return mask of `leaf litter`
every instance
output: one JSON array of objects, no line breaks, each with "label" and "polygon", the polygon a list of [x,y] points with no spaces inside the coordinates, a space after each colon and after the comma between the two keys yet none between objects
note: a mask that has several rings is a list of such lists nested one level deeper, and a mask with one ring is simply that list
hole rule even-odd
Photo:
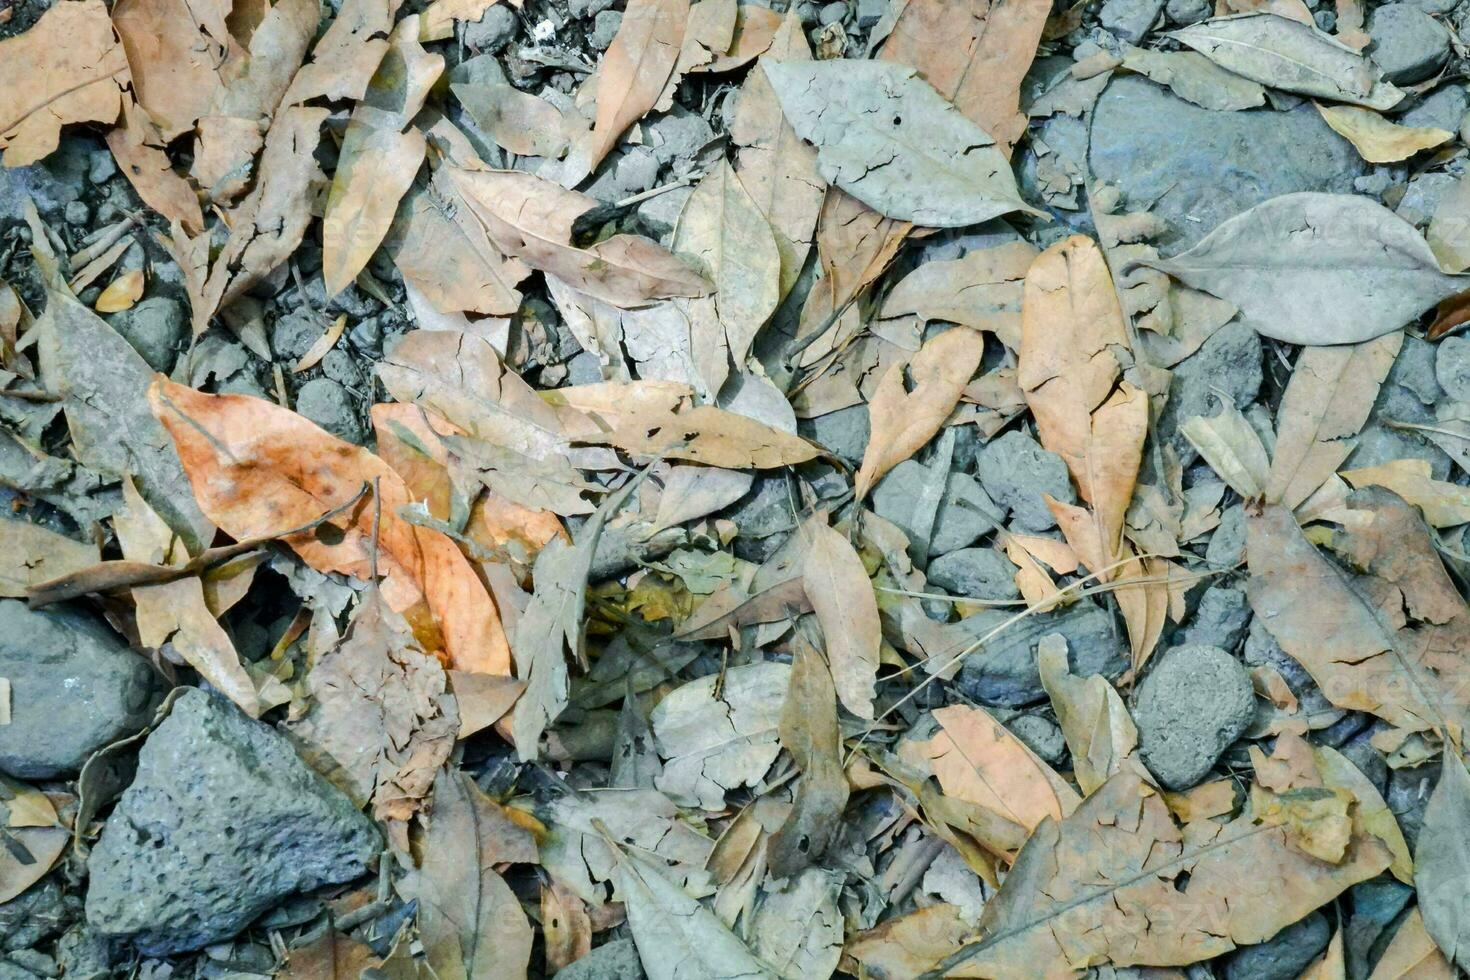
[{"label": "leaf litter", "polygon": [[[1406,67],[1385,6],[1224,3],[1214,9],[905,0],[756,5],[728,0],[267,2],[30,0],[0,13],[0,265],[0,500],[0,751],[0,956],[26,974],[342,978],[1123,976],[1448,977],[1469,968],[1466,731],[1470,718],[1470,343],[1459,337],[1469,283],[1458,15],[1427,21],[1444,50]],[[125,827],[137,827],[165,871],[123,923],[107,912],[105,864]],[[260,789],[248,798],[155,797],[148,832],[135,817],[166,751]],[[251,831],[250,874],[222,885],[171,836],[216,821]],[[1185,164],[1137,134],[1111,131],[1112,101],[1146,97],[1170,144],[1212,148]],[[1291,148],[1261,160],[1236,126],[1277,127],[1336,168],[1320,174]],[[241,725],[184,729],[196,687]],[[374,854],[332,864],[356,820]],[[294,780],[298,813],[273,810],[271,780]],[[1133,138],[1121,177],[1098,179]]]}]

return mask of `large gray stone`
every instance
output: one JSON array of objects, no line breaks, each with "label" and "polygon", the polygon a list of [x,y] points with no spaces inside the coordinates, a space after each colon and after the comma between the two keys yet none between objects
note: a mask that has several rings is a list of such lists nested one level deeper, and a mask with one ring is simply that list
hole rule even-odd
[{"label": "large gray stone", "polygon": [[1395,84],[1412,84],[1429,78],[1444,65],[1450,55],[1450,37],[1446,28],[1424,11],[1409,3],[1395,3],[1377,7],[1369,17],[1367,29],[1371,41],[1366,51],[1383,71],[1386,78]]},{"label": "large gray stone", "polygon": [[1106,0],[1100,11],[1099,20],[1102,26],[1115,36],[1132,44],[1140,42],[1163,10],[1165,0]]},{"label": "large gray stone", "polygon": [[131,941],[146,955],[164,955],[196,949],[234,936],[260,914],[288,895],[361,877],[378,852],[381,842],[372,824],[347,797],[308,767],[285,738],[217,696],[195,689],[183,694],[140,751],[137,776],[109,817],[88,862],[90,881],[85,906],[88,923],[98,934]]},{"label": "large gray stone", "polygon": [[78,610],[60,606],[34,611],[18,600],[0,598],[0,676],[10,681],[12,723],[0,727],[0,770],[21,779],[42,779],[75,774],[92,753],[113,741],[141,730],[149,721],[161,697],[161,684],[154,670],[102,622]]},{"label": "large gray stone", "polygon": [[645,976],[636,947],[631,939],[621,939],[599,946],[569,966],[557,972],[559,980],[641,980]]},{"label": "large gray stone", "polygon": [[1062,503],[1075,504],[1076,499],[1065,463],[1060,456],[1042,448],[1033,438],[1019,431],[1010,431],[987,443],[977,454],[975,470],[982,486],[998,504],[1010,511],[1017,530],[1039,532],[1057,526],[1045,499],[1046,494]]},{"label": "large gray stone", "polygon": [[927,570],[928,581],[946,590],[953,595],[990,600],[1012,600],[1020,595],[1014,579],[1018,568],[992,547],[956,549],[932,561]]},{"label": "large gray stone", "polygon": [[1435,364],[1436,379],[1446,393],[1458,401],[1470,402],[1470,337],[1460,336],[1452,336],[1444,339],[1438,346]]},{"label": "large gray stone", "polygon": [[109,322],[138,352],[151,367],[166,374],[171,371],[178,354],[189,334],[189,328],[184,311],[179,302],[169,297],[160,295],[148,297],[129,309],[113,316]]},{"label": "large gray stone", "polygon": [[1241,948],[1225,961],[1224,975],[1227,980],[1290,980],[1299,976],[1326,947],[1332,938],[1333,926],[1322,913],[1314,911],[1306,917],[1284,928],[1266,942]]},{"label": "large gray stone", "polygon": [[1255,715],[1255,700],[1250,676],[1234,658],[1216,646],[1197,645],[1173,647],[1162,654],[1140,687],[1134,717],[1139,733],[1140,748],[1145,764],[1167,789],[1189,789],[1205,776],[1223,752],[1242,735]]},{"label": "large gray stone", "polygon": [[1095,179],[1120,188],[1130,209],[1150,208],[1169,228],[1159,240],[1163,254],[1170,255],[1189,247],[1226,219],[1272,197],[1298,191],[1351,192],[1353,179],[1364,172],[1365,165],[1350,144],[1331,130],[1309,102],[1285,113],[1266,109],[1215,113],[1177,98],[1163,88],[1138,76],[1115,77],[1100,97],[1093,113],[1089,158]]},{"label": "large gray stone", "polygon": [[[950,472],[927,543],[929,555],[940,555],[969,546],[994,528],[1003,512],[975,479],[966,474]],[[931,468],[912,460],[906,460],[888,473],[876,486],[873,493],[873,511],[901,528],[912,544],[924,532],[915,526],[917,502],[929,491],[929,484],[934,478]]]},{"label": "large gray stone", "polygon": [[[1066,638],[1071,671],[1084,676],[1098,673],[1115,680],[1130,664],[1127,644],[1109,613],[1091,601],[1082,601],[1059,610],[1035,615],[1005,626],[982,647],[966,657],[956,684],[963,694],[984,704],[1017,707],[1042,701],[1046,695],[1038,672],[1036,648],[1042,638],[1056,632]],[[992,632],[1015,617],[1009,610],[987,610],[954,623],[956,637],[955,648],[941,653],[941,657],[953,656],[975,640]]]}]

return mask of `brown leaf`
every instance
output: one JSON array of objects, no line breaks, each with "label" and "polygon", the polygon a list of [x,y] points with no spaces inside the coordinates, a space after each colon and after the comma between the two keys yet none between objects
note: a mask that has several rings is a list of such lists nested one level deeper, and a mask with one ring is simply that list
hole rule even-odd
[{"label": "brown leaf", "polygon": [[425,8],[421,18],[420,41],[444,40],[452,36],[455,22],[472,22],[480,20],[488,9],[499,0],[435,0]]},{"label": "brown leaf", "polygon": [[571,245],[573,221],[597,202],[593,199],[530,174],[514,171],[472,171],[448,166],[444,168],[492,242],[503,253],[521,259],[530,267],[558,276],[573,287],[619,307],[641,306],[659,298],[705,296],[711,288],[703,276],[650,240],[620,233],[584,249]]},{"label": "brown leaf", "polygon": [[993,137],[1006,155],[1026,129],[1025,116],[1019,110],[1021,84],[1032,63],[1052,6],[1043,0],[911,0],[902,7],[881,50],[881,58],[913,65],[936,90]]},{"label": "brown leaf", "polygon": [[1380,387],[1403,344],[1403,333],[1398,332],[1358,344],[1323,347],[1305,347],[1299,354],[1278,411],[1276,442],[1265,498],[1294,510],[1325,482],[1356,446],[1356,438],[1376,399]]},{"label": "brown leaf", "polygon": [[884,298],[881,314],[885,319],[913,313],[925,320],[942,320],[957,323],[974,329],[992,331],[1011,351],[1020,350],[1023,285],[1028,269],[1039,253],[1029,243],[1018,241],[993,248],[973,250],[959,260],[927,262],[900,280]]},{"label": "brown leaf", "polygon": [[[378,68],[389,48],[388,36],[394,27],[394,18],[402,0],[344,0],[326,32],[313,48],[311,61],[297,71],[281,101],[282,106],[298,105],[317,98],[324,98],[330,101],[357,100],[362,98],[374,73]],[[423,24],[426,16],[421,16],[418,23]]]},{"label": "brown leaf", "polygon": [[129,309],[142,297],[145,285],[144,269],[138,268],[124,272],[114,279],[101,291],[93,305],[94,309],[102,313],[116,313]]},{"label": "brown leaf", "polygon": [[[155,412],[174,439],[201,506],[226,532],[238,540],[306,522],[359,493],[364,483],[378,485],[381,498],[379,566],[383,574],[382,592],[389,607],[406,615],[430,650],[443,648],[451,665],[462,670],[508,675],[510,652],[495,609],[481,582],[451,540],[440,533],[406,523],[397,512],[412,501],[401,479],[385,463],[365,450],[335,438],[295,413],[260,399],[236,395],[209,396],[159,378],[149,393]],[[342,535],[304,534],[286,541],[312,567],[367,579],[371,562],[373,507],[360,505],[332,521]],[[430,616],[442,633],[442,641],[432,635]]]},{"label": "brown leaf", "polygon": [[[1307,670],[1334,706],[1373,713],[1407,732],[1435,732],[1458,743],[1470,712],[1470,680],[1463,652],[1470,641],[1470,616],[1444,570],[1416,513],[1398,498],[1380,490],[1364,490],[1348,498],[1365,525],[1343,532],[1343,545],[1370,574],[1355,578],[1320,554],[1300,531],[1290,511],[1277,504],[1246,519],[1252,609],[1283,649]],[[1408,616],[1423,622],[1415,628],[1405,624]]]},{"label": "brown leaf", "polygon": [[615,37],[605,53],[596,76],[597,104],[594,126],[589,135],[574,147],[567,161],[567,182],[573,186],[594,170],[628,128],[654,106],[674,70],[680,54],[691,9],[689,0],[629,0]]},{"label": "brown leaf", "polygon": [[1371,974],[1370,980],[1451,980],[1456,974],[1425,929],[1420,911],[1416,906],[1401,924]]},{"label": "brown leaf", "polygon": [[165,144],[192,128],[199,118],[208,113],[212,100],[223,84],[221,74],[229,60],[244,54],[225,26],[230,5],[220,0],[121,0],[113,6],[112,21],[126,53],[136,100],[157,125]]},{"label": "brown leaf", "polygon": [[821,857],[841,827],[849,791],[841,760],[841,738],[837,717],[837,696],[830,671],[819,650],[802,637],[794,645],[793,665],[778,727],[781,744],[790,752],[802,774],[797,786],[793,808],[781,826],[773,832],[769,845],[769,867],[774,878],[791,876]]},{"label": "brown leaf", "polygon": [[[861,501],[882,476],[923,447],[944,425],[979,366],[985,346],[982,334],[959,326],[935,336],[907,361],[892,365],[883,376],[869,403],[871,433],[855,483],[856,498]],[[905,375],[912,379],[912,390],[907,389]]]},{"label": "brown leaf", "polygon": [[[887,218],[838,188],[828,187],[819,216],[815,240],[822,276],[813,286],[802,308],[798,338],[809,338],[821,334],[833,326],[842,312],[889,267],[913,225]],[[820,345],[814,345],[803,356],[800,363],[809,364],[824,351]]]},{"label": "brown leaf", "polygon": [[85,544],[26,520],[0,517],[0,597],[24,598],[33,586],[95,565],[100,558],[96,544]]},{"label": "brown leaf", "polygon": [[289,727],[298,737],[341,769],[335,781],[359,806],[372,801],[374,818],[383,821],[406,821],[424,807],[437,772],[452,752],[460,723],[448,695],[446,673],[435,658],[424,651],[401,616],[386,607],[375,588],[371,588],[354,613],[344,642],[315,661],[305,681],[313,700],[309,713]]},{"label": "brown leaf", "polygon": [[83,0],[52,5],[29,30],[0,42],[0,92],[6,93],[0,108],[0,144],[6,168],[31,165],[56,149],[63,124],[92,121],[110,123],[117,119],[121,104],[120,87],[128,81],[129,71],[125,50],[115,37],[106,6],[99,0]]},{"label": "brown leaf", "polygon": [[578,435],[574,441],[611,445],[634,455],[684,460],[729,469],[770,469],[797,464],[818,457],[822,452],[806,440],[751,418],[708,405],[702,405],[680,412],[640,414],[612,431],[596,435]]},{"label": "brown leaf", "polygon": [[826,514],[818,514],[806,522],[801,532],[807,544],[802,561],[802,583],[823,635],[826,655],[838,697],[849,711],[861,718],[872,719],[874,694],[881,644],[881,623],[872,584],[863,563],[845,535],[826,525]]},{"label": "brown leaf", "polygon": [[925,975],[1007,978],[1064,975],[1093,964],[1169,966],[1189,964],[1264,940],[1353,885],[1379,873],[1389,862],[1388,852],[1376,839],[1354,836],[1338,865],[1307,856],[1292,843],[1292,827],[1247,813],[1225,824],[1207,820],[1179,827],[1158,792],[1132,770],[1114,776],[1064,820],[1044,822],[1026,844],[997,896],[986,903],[977,939]]},{"label": "brown leaf", "polygon": [[957,906],[941,903],[891,918],[849,940],[844,952],[864,967],[871,976],[896,980],[911,980],[960,944],[973,933],[973,923],[965,919]]},{"label": "brown leaf", "polygon": [[553,877],[548,885],[543,883],[541,893],[541,923],[545,940],[547,965],[550,970],[561,970],[587,955],[591,951],[592,925],[584,903],[577,895]]},{"label": "brown leaf", "polygon": [[389,231],[400,200],[409,188],[427,152],[427,140],[417,129],[406,129],[444,69],[443,56],[426,52],[418,43],[417,17],[410,15],[394,29],[386,57],[368,85],[365,98],[354,109],[341,146],[323,220],[323,277],[328,297],[335,296],[355,279]]},{"label": "brown leaf", "polygon": [[494,867],[507,860],[526,860],[528,855],[506,848],[506,835],[516,830],[468,776],[456,770],[442,770],[434,784],[434,811],[422,844],[423,861],[418,875],[419,929],[427,961],[437,977],[470,980],[511,980],[525,977],[533,942],[533,931],[517,898]]},{"label": "brown leaf", "polygon": [[123,124],[108,130],[106,140],[120,170],[146,205],[165,217],[170,223],[179,222],[189,234],[199,234],[203,228],[203,215],[197,198],[188,181],[172,169],[171,163],[163,148],[163,143],[142,109],[130,100],[125,99],[123,105]]},{"label": "brown leaf", "polygon": [[1039,672],[1072,756],[1074,776],[1084,794],[1090,794],[1125,767],[1137,765],[1138,739],[1137,728],[1118,694],[1104,676],[1094,674],[1084,678],[1070,672],[1066,642],[1056,634],[1042,638],[1037,651]]},{"label": "brown leaf", "polygon": [[381,965],[371,948],[329,927],[326,931],[310,943],[291,950],[282,970],[277,976],[282,980],[357,980],[365,969]]}]

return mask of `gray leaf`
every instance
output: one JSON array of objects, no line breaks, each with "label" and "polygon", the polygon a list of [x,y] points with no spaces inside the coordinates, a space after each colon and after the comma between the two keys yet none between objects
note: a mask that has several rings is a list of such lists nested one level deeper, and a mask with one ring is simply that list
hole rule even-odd
[{"label": "gray leaf", "polygon": [[1171,37],[1205,55],[1220,66],[1246,78],[1285,91],[1367,106],[1384,111],[1402,100],[1403,92],[1381,78],[1381,73],[1369,59],[1314,27],[1269,13],[1255,12],[1209,20],[1170,33]]},{"label": "gray leaf", "polygon": [[1470,775],[1452,746],[1447,745],[1444,753],[1442,774],[1427,807],[1417,846],[1414,879],[1425,928],[1446,957],[1462,969],[1470,969],[1470,835]]},{"label": "gray leaf", "polygon": [[886,216],[932,227],[958,227],[982,222],[1016,211],[1040,215],[1022,201],[1011,168],[988,134],[949,104],[910,67],[882,62],[839,60],[803,62],[762,62],[789,122],[801,137],[817,146],[819,168],[824,178]]},{"label": "gray leaf", "polygon": [[1133,264],[1158,268],[1191,287],[1209,292],[1239,306],[1241,320],[1263,335],[1295,344],[1326,345],[1362,342],[1398,329],[1434,304],[1469,287],[1470,279],[1443,274],[1425,240],[1410,224],[1367,197],[1298,192],[1274,198],[1224,222],[1192,248],[1168,260],[1142,259]]}]

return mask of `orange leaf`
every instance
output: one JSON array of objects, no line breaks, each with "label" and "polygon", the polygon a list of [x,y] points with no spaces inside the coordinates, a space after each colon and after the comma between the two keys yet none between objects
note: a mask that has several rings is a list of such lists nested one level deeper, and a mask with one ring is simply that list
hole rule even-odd
[{"label": "orange leaf", "polygon": [[[303,524],[351,499],[367,483],[378,482],[381,504],[378,564],[383,577],[381,592],[391,608],[405,614],[429,649],[442,648],[449,664],[463,671],[510,674],[510,652],[496,609],[468,561],[446,535],[405,522],[398,511],[413,500],[403,480],[381,459],[320,429],[305,418],[269,402],[248,396],[205,394],[158,377],[148,392],[154,411],[173,439],[202,511],[237,540]],[[367,498],[332,521],[342,535],[311,532],[285,540],[312,568],[367,579],[370,574],[374,509]],[[435,637],[423,613],[429,614],[443,638]]]}]

